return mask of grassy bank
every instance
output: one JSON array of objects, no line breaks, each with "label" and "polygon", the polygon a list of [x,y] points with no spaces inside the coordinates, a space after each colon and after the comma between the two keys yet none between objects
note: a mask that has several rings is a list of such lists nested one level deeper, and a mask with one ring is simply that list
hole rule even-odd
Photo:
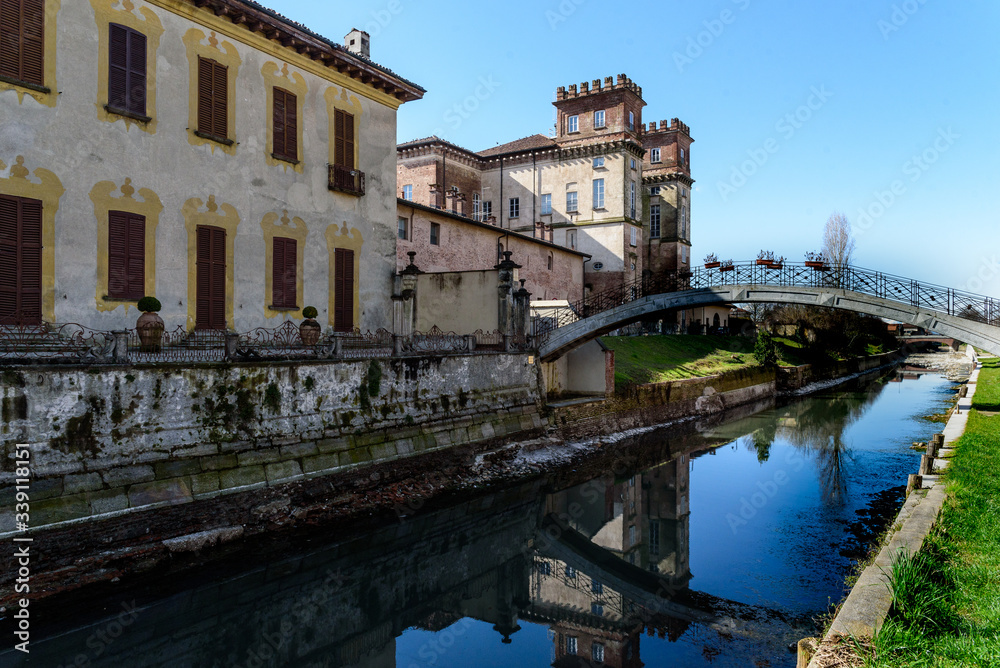
[{"label": "grassy bank", "polygon": [[[670,336],[603,337],[601,341],[615,352],[615,381],[618,388],[626,385],[659,382],[710,375],[756,365],[753,354],[754,340],[742,337],[686,335]],[[779,364],[790,366],[812,362],[799,344],[789,339],[775,338]]]},{"label": "grassy bank", "polygon": [[1000,360],[984,360],[966,431],[957,444],[957,451],[946,474],[949,496],[937,526],[921,551],[913,559],[898,563],[893,571],[893,609],[865,658],[865,665],[873,667],[944,666],[1000,666],[1000,415],[995,414],[1000,408]]}]

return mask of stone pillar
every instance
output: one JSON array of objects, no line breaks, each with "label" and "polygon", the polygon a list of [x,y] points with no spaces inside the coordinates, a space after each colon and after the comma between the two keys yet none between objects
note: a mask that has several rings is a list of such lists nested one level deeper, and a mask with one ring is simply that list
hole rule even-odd
[{"label": "stone pillar", "polygon": [[498,328],[502,334],[509,336],[514,334],[514,301],[513,296],[514,270],[521,267],[509,259],[513,253],[508,250],[503,252],[504,260],[494,267],[499,270],[498,283]]},{"label": "stone pillar", "polygon": [[113,349],[112,353],[114,361],[118,363],[126,363],[129,361],[128,352],[128,331],[113,331],[112,335],[114,339]]},{"label": "stone pillar", "polygon": [[225,334],[225,359],[228,361],[232,361],[236,359],[237,355],[237,349],[240,337],[238,333],[226,331]]},{"label": "stone pillar", "polygon": [[407,337],[412,336],[415,325],[415,304],[417,284],[417,276],[422,273],[414,263],[416,253],[411,251],[407,253],[410,262],[396,278],[396,294],[392,295],[393,309],[393,333],[399,336]]},{"label": "stone pillar", "polygon": [[530,294],[524,287],[525,279],[520,279],[520,288],[513,295],[512,329],[516,340],[521,345],[525,344],[525,338],[530,332],[529,326],[530,320]]}]

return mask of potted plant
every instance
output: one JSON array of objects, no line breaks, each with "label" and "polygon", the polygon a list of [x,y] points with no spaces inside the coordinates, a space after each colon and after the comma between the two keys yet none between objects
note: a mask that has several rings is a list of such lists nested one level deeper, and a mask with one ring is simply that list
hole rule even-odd
[{"label": "potted plant", "polygon": [[137,302],[137,307],[142,313],[136,321],[136,328],[141,344],[141,352],[159,352],[165,323],[157,313],[162,307],[160,302],[155,297],[145,296]]},{"label": "potted plant", "polygon": [[720,263],[716,254],[712,253],[705,257],[705,268],[708,269],[716,268],[720,266]]},{"label": "potted plant", "polygon": [[804,257],[806,257],[805,266],[814,268],[815,269],[819,269],[823,267],[826,262],[822,253],[807,252]]},{"label": "potted plant", "polygon": [[761,250],[757,257],[756,264],[763,266],[770,266],[774,262],[775,258],[773,251],[767,251]]},{"label": "potted plant", "polygon": [[774,259],[769,263],[768,268],[778,270],[782,269],[785,259],[782,255],[776,259]]},{"label": "potted plant", "polygon": [[314,319],[318,314],[317,308],[311,306],[307,306],[301,311],[304,319],[299,328],[300,337],[304,345],[309,346],[315,345],[319,340],[321,333],[321,327],[318,322]]},{"label": "potted plant", "polygon": [[735,268],[733,260],[729,259],[722,262],[719,268],[720,272],[724,272],[733,271]]}]

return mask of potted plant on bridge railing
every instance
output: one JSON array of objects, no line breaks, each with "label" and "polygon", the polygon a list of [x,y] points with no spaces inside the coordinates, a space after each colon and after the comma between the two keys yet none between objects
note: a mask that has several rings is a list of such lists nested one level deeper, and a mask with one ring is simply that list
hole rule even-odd
[{"label": "potted plant on bridge railing", "polygon": [[774,259],[768,264],[768,268],[774,270],[781,270],[786,259],[782,256],[779,257]]},{"label": "potted plant on bridge railing", "polygon": [[164,322],[157,312],[161,310],[161,304],[155,297],[145,296],[137,302],[137,307],[142,313],[136,321],[136,329],[140,340],[142,352],[159,352],[164,328]]},{"label": "potted plant on bridge railing", "polygon": [[805,255],[806,259],[805,266],[813,268],[815,270],[822,270],[825,265],[825,259],[822,253],[808,252]]},{"label": "potted plant on bridge railing", "polygon": [[722,262],[719,268],[720,272],[724,272],[733,271],[735,268],[733,260],[729,259]]},{"label": "potted plant on bridge railing", "polygon": [[720,263],[716,254],[712,253],[707,255],[704,260],[706,269],[710,269],[719,267]]},{"label": "potted plant on bridge railing", "polygon": [[321,327],[318,322],[314,319],[318,314],[317,308],[311,306],[306,306],[302,312],[304,319],[299,328],[300,337],[304,345],[309,346],[315,345],[319,340],[321,332]]},{"label": "potted plant on bridge railing", "polygon": [[770,266],[775,260],[775,256],[773,251],[769,251],[761,250],[757,257],[756,264],[762,266]]}]

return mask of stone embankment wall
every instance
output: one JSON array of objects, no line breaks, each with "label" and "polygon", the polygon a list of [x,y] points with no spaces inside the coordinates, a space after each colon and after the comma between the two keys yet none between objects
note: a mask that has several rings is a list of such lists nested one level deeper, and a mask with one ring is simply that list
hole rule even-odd
[{"label": "stone embankment wall", "polygon": [[777,393],[775,371],[755,367],[731,371],[711,376],[635,386],[626,394],[605,402],[555,408],[552,415],[553,422],[564,438],[579,438],[665,423],[674,420],[694,416],[714,414],[739,406],[773,398]]},{"label": "stone embankment wall", "polygon": [[906,354],[896,351],[881,354],[822,364],[813,364],[778,368],[777,386],[780,391],[796,391],[813,383],[840,378],[867,371],[889,364],[902,358]]},{"label": "stone embankment wall", "polygon": [[2,465],[0,472],[0,534],[14,529],[14,448],[19,442],[31,445],[31,527],[38,528],[85,518],[113,517],[139,510],[212,499],[307,480],[444,449],[451,445],[485,443],[512,433],[538,431],[542,426],[537,370],[524,353],[325,363],[275,363],[176,368],[24,368],[4,371],[0,385],[3,406]]}]

